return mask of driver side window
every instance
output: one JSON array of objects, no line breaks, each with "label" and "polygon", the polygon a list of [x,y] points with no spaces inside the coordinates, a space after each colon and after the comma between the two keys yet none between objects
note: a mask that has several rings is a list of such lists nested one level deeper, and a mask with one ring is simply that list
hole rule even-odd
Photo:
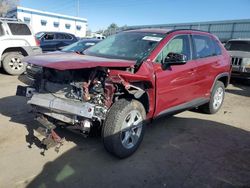
[{"label": "driver side window", "polygon": [[190,46],[189,39],[188,35],[181,35],[179,36],[178,36],[169,41],[163,48],[162,50],[158,55],[155,61],[155,62],[160,63],[166,58],[169,53],[175,53],[182,54],[186,55],[188,60],[190,60]]}]

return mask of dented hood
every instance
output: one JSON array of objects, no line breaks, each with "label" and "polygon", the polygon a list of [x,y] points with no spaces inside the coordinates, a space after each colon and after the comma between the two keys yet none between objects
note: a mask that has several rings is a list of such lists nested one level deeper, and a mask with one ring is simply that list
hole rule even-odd
[{"label": "dented hood", "polygon": [[130,67],[134,65],[135,61],[116,59],[112,59],[93,56],[77,54],[78,53],[62,53],[58,52],[60,53],[52,53],[33,56],[27,57],[23,59],[23,63],[24,62],[37,65],[44,67],[56,69],[61,70],[80,69],[84,68],[103,67]]}]

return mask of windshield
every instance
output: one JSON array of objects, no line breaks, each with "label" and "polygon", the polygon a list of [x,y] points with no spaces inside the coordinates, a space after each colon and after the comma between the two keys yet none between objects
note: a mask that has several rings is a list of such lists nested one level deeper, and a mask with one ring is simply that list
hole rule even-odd
[{"label": "windshield", "polygon": [[250,41],[229,41],[225,46],[226,49],[230,51],[243,51],[250,52]]},{"label": "windshield", "polygon": [[68,46],[64,47],[61,51],[66,52],[81,52],[90,47],[94,45],[100,41],[79,41],[77,42],[76,42]]},{"label": "windshield", "polygon": [[111,58],[124,59],[131,60],[135,60],[139,58],[141,58],[150,52],[159,42],[164,36],[164,34],[155,33],[139,32],[123,32],[118,34],[114,35],[111,36],[99,43],[92,47],[88,49],[84,52],[85,54],[90,55]]}]

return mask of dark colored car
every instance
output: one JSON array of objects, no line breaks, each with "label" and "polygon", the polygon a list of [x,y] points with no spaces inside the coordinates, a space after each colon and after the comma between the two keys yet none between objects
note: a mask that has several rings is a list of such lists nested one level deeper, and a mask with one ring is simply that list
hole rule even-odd
[{"label": "dark colored car", "polygon": [[61,49],[61,52],[82,52],[88,48],[95,45],[96,44],[102,40],[96,39],[82,39],[72,44]]},{"label": "dark colored car", "polygon": [[35,35],[38,44],[39,42],[40,46],[41,47],[43,52],[46,52],[60,50],[62,47],[67,46],[77,41],[77,39],[73,34],[61,32],[40,32]]},{"label": "dark colored car", "polygon": [[143,138],[146,123],[160,116],[176,113],[189,109],[196,108],[210,114],[216,113],[222,105],[230,76],[231,67],[230,62],[230,56],[218,39],[213,35],[206,32],[190,30],[179,30],[145,29],[126,31],[113,35],[84,51],[84,55],[77,53],[50,54],[26,58],[26,62],[42,67],[42,71],[36,78],[34,83],[27,87],[18,86],[17,95],[25,95],[31,98],[28,102],[32,107],[38,121],[47,128],[48,135],[45,139],[45,143],[52,138],[60,144],[60,138],[53,129],[58,125],[63,125],[70,129],[78,130],[83,134],[87,135],[93,130],[102,130],[103,143],[107,151],[121,158],[127,157],[137,150]]},{"label": "dark colored car", "polygon": [[235,78],[241,78],[245,79],[250,80],[250,39],[231,39],[233,40],[229,40],[225,45],[225,47],[228,51],[231,56],[232,72],[232,77]]},{"label": "dark colored car", "polygon": [[[81,39],[81,40],[74,43],[61,49],[61,51],[50,52],[46,54],[51,54],[59,53],[59,54],[63,53],[67,53],[74,52],[81,53],[88,48],[96,44],[102,40],[96,39]],[[29,79],[34,80],[35,75],[40,71],[41,71],[41,68],[42,67],[31,64],[28,63],[26,69],[26,74]]]}]

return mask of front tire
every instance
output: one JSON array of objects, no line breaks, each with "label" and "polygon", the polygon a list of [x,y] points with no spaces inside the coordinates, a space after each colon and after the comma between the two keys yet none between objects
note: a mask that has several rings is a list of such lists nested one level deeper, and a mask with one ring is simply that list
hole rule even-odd
[{"label": "front tire", "polygon": [[133,154],[138,148],[142,141],[144,135],[146,114],[145,110],[143,106],[140,102],[135,100],[131,100],[121,99],[114,103],[111,108],[108,114],[104,124],[102,134],[104,146],[107,151],[120,158],[124,158],[129,156]]},{"label": "front tire", "polygon": [[6,54],[3,59],[2,61],[3,63],[3,67],[6,72],[11,75],[19,75],[23,73],[26,69],[26,65],[21,61],[24,56],[21,54],[17,52],[11,52],[7,54]]},{"label": "front tire", "polygon": [[208,114],[214,114],[218,112],[222,105],[224,100],[225,92],[225,87],[222,81],[217,81],[212,91],[211,96],[209,103],[206,104],[200,107],[202,111]]}]

